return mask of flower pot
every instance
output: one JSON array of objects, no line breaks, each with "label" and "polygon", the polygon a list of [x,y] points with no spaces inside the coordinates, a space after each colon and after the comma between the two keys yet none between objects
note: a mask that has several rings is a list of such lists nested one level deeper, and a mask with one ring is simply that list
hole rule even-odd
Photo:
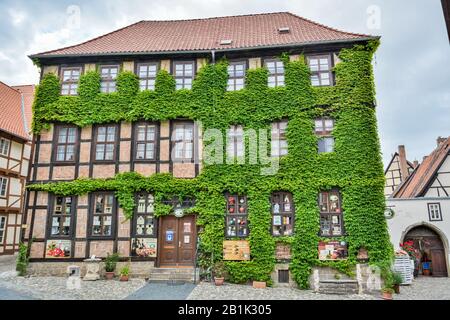
[{"label": "flower pot", "polygon": [[266,287],[266,282],[260,281],[253,281],[253,288],[258,289],[265,289]]},{"label": "flower pot", "polygon": [[105,272],[105,276],[106,280],[112,280],[114,277],[115,273],[113,272]]},{"label": "flower pot", "polygon": [[392,293],[390,292],[382,292],[382,299],[387,300],[393,300]]},{"label": "flower pot", "polygon": [[215,277],[214,280],[216,286],[220,286],[223,285],[224,281],[224,279],[222,276],[221,278]]},{"label": "flower pot", "polygon": [[128,281],[129,280],[129,276],[127,275],[121,275],[120,277],[120,281]]},{"label": "flower pot", "polygon": [[397,294],[400,294],[400,285],[398,284],[394,284],[396,285],[393,285],[394,292]]},{"label": "flower pot", "polygon": [[430,276],[430,270],[428,269],[424,269],[423,271],[423,275],[426,276]]}]

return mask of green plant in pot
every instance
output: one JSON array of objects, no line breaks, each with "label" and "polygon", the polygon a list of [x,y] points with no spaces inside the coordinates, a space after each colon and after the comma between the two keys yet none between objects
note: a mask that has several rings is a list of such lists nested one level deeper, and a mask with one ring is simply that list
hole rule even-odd
[{"label": "green plant in pot", "polygon": [[398,272],[393,272],[392,275],[392,285],[394,290],[396,294],[399,294],[400,292],[400,286],[403,282],[403,278],[401,274]]},{"label": "green plant in pot", "polygon": [[392,295],[394,292],[393,286],[394,280],[393,273],[388,271],[384,278],[384,286],[381,291],[382,293],[382,298],[386,300],[391,300],[393,299]]},{"label": "green plant in pot", "polygon": [[110,280],[114,278],[115,271],[117,263],[119,259],[119,255],[116,253],[110,255],[108,252],[106,259],[105,257],[105,276],[107,280]]},{"label": "green plant in pot", "polygon": [[120,273],[120,281],[128,281],[129,279],[130,268],[129,264],[128,264],[121,268]]},{"label": "green plant in pot", "polygon": [[223,285],[227,272],[226,267],[223,261],[219,261],[214,264],[213,269],[214,281],[216,286],[219,286]]}]

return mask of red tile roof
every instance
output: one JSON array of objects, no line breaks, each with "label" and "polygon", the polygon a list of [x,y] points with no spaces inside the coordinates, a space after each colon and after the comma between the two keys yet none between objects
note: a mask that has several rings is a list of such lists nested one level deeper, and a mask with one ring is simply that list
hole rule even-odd
[{"label": "red tile roof", "polygon": [[[245,49],[263,47],[295,45],[324,42],[334,42],[371,39],[377,37],[361,34],[343,32],[300,17],[288,12],[271,13],[186,20],[156,21],[141,21],[126,27],[88,41],[80,44],[56,50],[45,52],[31,56],[32,58],[56,56],[65,56],[126,54],[186,51],[199,51],[231,49]],[[278,28],[289,27],[290,33],[279,33]],[[220,45],[221,40],[232,40],[231,45]]]},{"label": "red tile roof", "polygon": [[32,112],[32,105],[34,100],[35,86],[36,85],[21,85],[19,86],[13,86],[11,87],[15,89],[21,93],[23,97],[24,107],[24,114],[26,122],[26,127],[28,133],[31,130],[33,113]]},{"label": "red tile roof", "polygon": [[[32,89],[34,92],[34,86],[20,86],[25,93],[22,95],[21,91],[15,89],[7,85],[0,81],[0,130],[4,131],[20,138],[27,140],[31,139],[29,132],[31,127],[27,124],[32,120],[26,117],[30,117],[31,113],[32,97],[29,97],[31,91]],[[22,106],[22,101],[24,102]]]},{"label": "red tile roof", "polygon": [[427,157],[424,160],[408,178],[404,183],[399,186],[392,196],[395,198],[410,198],[421,197],[425,193],[427,188],[434,178],[435,174],[450,153],[450,136],[445,141],[440,143],[438,147]]}]

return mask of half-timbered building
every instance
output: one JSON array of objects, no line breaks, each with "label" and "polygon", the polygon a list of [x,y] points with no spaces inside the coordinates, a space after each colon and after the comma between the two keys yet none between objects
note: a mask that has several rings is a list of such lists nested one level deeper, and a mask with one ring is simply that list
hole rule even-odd
[{"label": "half-timbered building", "polygon": [[26,86],[12,87],[0,82],[0,255],[12,254],[18,251],[21,238],[25,185],[30,161],[31,149],[31,110],[34,88],[33,86]]},{"label": "half-timbered building", "polygon": [[450,138],[437,138],[437,147],[430,155],[426,156],[421,164],[396,188],[387,202],[388,208],[387,214],[392,243],[396,246],[411,239],[419,254],[420,263],[416,264],[418,274],[423,274],[423,263],[431,268],[431,276],[448,276],[449,264],[450,259],[449,252],[450,221],[448,217],[450,210]]},{"label": "half-timbered building", "polygon": [[[307,254],[290,248],[289,241],[272,241],[276,239],[293,239],[306,230],[314,239],[307,247],[320,258],[331,263],[359,250],[351,246],[373,241],[369,247],[376,252],[388,252],[388,237],[383,216],[384,205],[371,207],[377,227],[373,229],[355,193],[347,186],[348,196],[343,197],[346,181],[361,181],[357,188],[373,186],[371,179],[380,184],[383,173],[375,124],[371,69],[372,54],[378,45],[379,37],[338,31],[287,12],[177,21],[143,21],[81,44],[30,56],[41,65],[42,81],[36,99],[34,153],[27,207],[25,240],[33,240],[30,250],[30,271],[63,275],[68,264],[79,263],[91,256],[104,257],[113,252],[133,261],[132,274],[154,275],[158,268],[193,267],[200,258],[204,263],[222,259],[254,267],[246,277],[254,279],[278,270],[283,282],[293,282],[289,264],[293,256]],[[238,161],[248,153],[248,136],[246,130],[250,128],[268,129],[270,158],[284,159],[276,176],[264,177],[252,167]],[[205,164],[203,154],[206,148],[203,142],[205,127],[223,132],[226,164]],[[131,76],[138,79],[137,90],[125,95],[124,78]],[[352,241],[361,225],[368,229],[362,234],[374,234],[372,239]],[[360,76],[362,81],[341,80],[336,68],[341,64],[341,77]],[[382,186],[373,193],[364,191],[367,197],[379,197],[383,200]],[[357,102],[351,92],[357,86],[365,86]],[[267,252],[280,262],[275,268],[267,257],[258,259]],[[258,228],[258,216],[263,214],[268,228]],[[72,186],[89,182],[89,190],[82,192]],[[340,172],[336,164],[357,161]],[[117,183],[125,188],[114,186],[98,188],[94,184]],[[345,225],[345,214],[358,216]],[[295,130],[306,136],[305,140],[295,138]],[[291,171],[303,167],[306,172],[295,174]],[[173,177],[166,186],[161,184],[168,176]],[[367,136],[368,140],[358,142],[358,149],[352,144]],[[357,130],[369,130],[366,135],[358,135]],[[263,192],[251,192],[250,188],[263,188]],[[302,226],[311,217],[312,227]],[[55,96],[42,98],[45,90]],[[139,97],[127,105],[129,96]],[[335,110],[343,110],[342,121]],[[363,155],[354,150],[368,148]],[[366,160],[371,170],[362,169]],[[295,147],[306,141],[310,146]],[[130,202],[134,203],[130,219]],[[220,69],[226,59],[226,68]]]}]

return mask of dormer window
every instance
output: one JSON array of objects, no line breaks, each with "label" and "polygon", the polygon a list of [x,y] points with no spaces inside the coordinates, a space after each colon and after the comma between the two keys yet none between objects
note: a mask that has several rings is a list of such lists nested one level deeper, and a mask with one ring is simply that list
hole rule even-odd
[{"label": "dormer window", "polygon": [[61,71],[61,95],[77,95],[78,85],[79,80],[81,72],[81,67],[73,67],[71,68],[62,68]]},{"label": "dormer window", "polygon": [[278,33],[281,34],[285,34],[290,33],[290,28],[288,27],[282,27],[278,28]]}]

